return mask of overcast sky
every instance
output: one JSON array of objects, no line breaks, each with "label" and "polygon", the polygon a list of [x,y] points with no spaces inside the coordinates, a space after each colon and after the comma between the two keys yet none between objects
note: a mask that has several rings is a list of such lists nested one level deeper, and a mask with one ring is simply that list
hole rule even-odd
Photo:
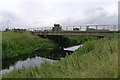
[{"label": "overcast sky", "polygon": [[54,23],[58,23],[62,25],[62,26],[75,25],[93,24],[117,24],[118,12],[118,1],[120,0],[0,0],[0,26],[3,26],[3,28],[6,28],[7,22],[9,19],[8,25],[9,23],[10,28],[21,28],[38,27],[49,27],[54,25]]}]

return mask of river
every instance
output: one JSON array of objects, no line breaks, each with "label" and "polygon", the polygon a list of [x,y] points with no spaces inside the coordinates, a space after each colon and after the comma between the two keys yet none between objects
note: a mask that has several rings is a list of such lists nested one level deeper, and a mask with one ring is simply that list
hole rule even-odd
[{"label": "river", "polygon": [[40,55],[33,54],[35,55],[23,55],[25,56],[22,55],[21,57],[13,59],[10,59],[2,61],[3,63],[2,62],[3,66],[3,67],[1,71],[0,72],[2,72],[2,74],[8,73],[13,70],[16,69],[25,69],[31,67],[36,67],[41,66],[39,65],[45,61],[52,62],[61,58],[61,57],[65,57],[66,54],[70,54],[71,53],[83,45],[76,45],[78,46],[67,47],[69,48],[64,48],[64,50],[58,49],[60,50],[54,51],[51,53],[55,54],[52,59],[48,58],[44,58],[39,56]]}]

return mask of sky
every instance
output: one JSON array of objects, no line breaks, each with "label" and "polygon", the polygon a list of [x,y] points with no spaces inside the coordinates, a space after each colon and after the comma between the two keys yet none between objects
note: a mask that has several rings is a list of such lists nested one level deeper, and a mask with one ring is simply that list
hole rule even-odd
[{"label": "sky", "polygon": [[0,0],[0,26],[2,26],[0,29],[4,29],[7,28],[7,24],[8,25],[10,29],[15,28],[34,28],[47,27],[51,27],[56,23],[57,23],[63,26],[76,26],[90,24],[107,24],[109,25],[118,23],[118,1],[120,0]]}]

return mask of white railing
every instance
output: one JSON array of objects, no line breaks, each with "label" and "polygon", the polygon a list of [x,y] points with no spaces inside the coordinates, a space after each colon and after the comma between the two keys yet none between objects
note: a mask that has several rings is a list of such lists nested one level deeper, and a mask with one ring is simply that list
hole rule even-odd
[{"label": "white railing", "polygon": [[[116,25],[84,25],[80,26],[61,26],[61,30],[59,31],[88,31],[86,30],[90,31],[88,30],[97,31],[101,30],[106,31],[118,31],[118,26]],[[40,28],[29,28],[28,31],[53,31],[53,27],[42,27]]]}]

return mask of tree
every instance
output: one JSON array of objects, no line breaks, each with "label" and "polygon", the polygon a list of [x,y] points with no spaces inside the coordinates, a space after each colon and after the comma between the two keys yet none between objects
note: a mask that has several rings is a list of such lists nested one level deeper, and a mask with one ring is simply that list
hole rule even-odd
[{"label": "tree", "polygon": [[62,29],[60,26],[60,24],[54,24],[54,27],[51,29],[54,31],[61,31]]}]

